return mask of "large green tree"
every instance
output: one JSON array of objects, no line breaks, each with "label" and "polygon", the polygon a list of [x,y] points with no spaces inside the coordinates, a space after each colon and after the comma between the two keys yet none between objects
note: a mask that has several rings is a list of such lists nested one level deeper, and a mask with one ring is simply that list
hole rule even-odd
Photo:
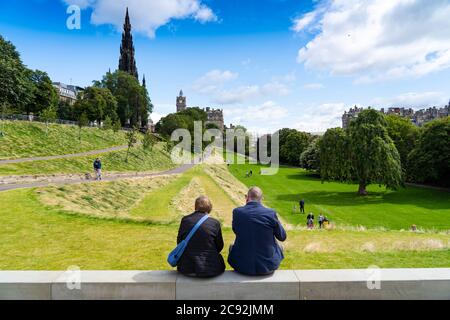
[{"label": "large green tree", "polygon": [[295,130],[291,130],[287,132],[287,135],[283,130],[283,138],[280,134],[280,161],[291,165],[298,166],[300,165],[300,156],[308,146],[311,140],[311,136],[309,134]]},{"label": "large green tree", "polygon": [[405,178],[409,178],[407,161],[409,153],[414,149],[419,133],[419,129],[408,119],[400,117],[396,115],[387,115],[386,117],[388,134],[394,142],[400,156],[402,168]]},{"label": "large green tree", "polygon": [[362,111],[355,120],[350,123],[348,133],[350,148],[350,160],[353,173],[359,184],[359,195],[367,195],[366,187],[372,183],[383,185],[391,189],[396,189],[403,185],[403,179],[400,156],[393,142],[388,133],[386,120],[383,114],[372,109]]},{"label": "large green tree", "polygon": [[14,45],[0,36],[0,105],[7,104],[13,109],[20,110],[31,100],[32,94],[32,85],[30,78],[31,71],[24,66],[22,62],[19,54]]},{"label": "large green tree", "polygon": [[84,113],[90,121],[96,121],[100,123],[108,117],[114,122],[118,117],[117,112],[117,102],[115,98],[110,91],[106,88],[92,87],[88,87],[78,99],[74,107],[75,112],[78,116]]},{"label": "large green tree", "polygon": [[300,158],[300,163],[301,167],[307,170],[316,172],[320,172],[320,138],[319,138],[310,143],[310,144],[301,155]]},{"label": "large green tree", "polygon": [[[156,125],[156,131],[160,134],[167,140],[169,140],[173,132],[178,129],[185,129],[189,131],[191,135],[191,144],[194,148],[194,130],[195,128],[194,123],[197,121],[202,123],[202,135],[206,129],[206,125],[207,115],[205,111],[197,107],[193,108],[189,108],[183,111],[176,113],[170,114],[160,120]],[[206,146],[207,143],[204,143],[202,138],[202,148]]]},{"label": "large green tree", "polygon": [[128,126],[132,127],[137,126],[141,126],[146,125],[149,115],[152,111],[153,106],[147,92],[146,88],[140,84],[138,80],[133,76],[125,72],[119,70],[113,73],[109,72],[104,76],[102,81],[93,83],[96,86],[109,89],[116,99],[118,104],[118,115],[123,126]]},{"label": "large green tree", "polygon": [[408,162],[411,174],[415,181],[422,183],[427,183],[436,184],[448,187],[450,186],[450,117],[435,120],[425,125],[420,135],[416,146],[409,155]]},{"label": "large green tree", "polygon": [[320,153],[321,177],[323,181],[336,180],[350,182],[357,182],[359,186],[358,194],[362,195],[367,195],[367,186],[371,184],[377,184],[384,185],[390,189],[396,189],[403,185],[403,178],[401,166],[400,156],[393,142],[388,133],[387,127],[387,123],[383,114],[372,109],[368,109],[360,113],[357,118],[351,122],[349,128],[345,131],[339,128],[335,129],[329,129],[320,141]]},{"label": "large green tree", "polygon": [[330,181],[334,180],[343,181],[347,181],[352,180],[352,172],[350,160],[350,145],[348,137],[345,131],[340,128],[336,128],[327,130],[323,137],[319,140],[318,145],[320,152],[320,174],[323,181]]},{"label": "large green tree", "polygon": [[47,73],[39,70],[30,71],[30,78],[32,85],[32,96],[29,102],[25,106],[24,111],[28,114],[33,113],[38,114],[48,109],[55,110],[58,103],[58,93],[54,86],[53,88],[52,82],[50,78]]}]

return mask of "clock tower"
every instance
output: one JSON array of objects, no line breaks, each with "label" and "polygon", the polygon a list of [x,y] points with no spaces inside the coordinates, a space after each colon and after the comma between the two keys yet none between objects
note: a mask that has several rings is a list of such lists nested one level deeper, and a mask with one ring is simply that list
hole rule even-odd
[{"label": "clock tower", "polygon": [[183,92],[181,89],[179,96],[178,95],[176,104],[177,110],[177,112],[180,112],[186,110],[187,106],[187,101],[186,97],[183,96]]}]

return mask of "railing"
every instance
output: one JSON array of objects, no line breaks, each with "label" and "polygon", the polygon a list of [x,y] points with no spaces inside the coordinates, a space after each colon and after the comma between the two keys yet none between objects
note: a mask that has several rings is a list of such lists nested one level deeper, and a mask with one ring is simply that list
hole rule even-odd
[{"label": "railing", "polygon": [[248,277],[232,272],[227,272],[217,278],[207,279],[186,278],[173,271],[75,271],[0,271],[0,300],[14,299],[19,300],[128,300],[250,300],[360,300],[364,299],[383,300],[426,300],[431,299],[450,300],[450,268],[445,269],[392,269],[326,270],[278,271],[271,276],[257,277]]},{"label": "railing", "polygon": [[[78,126],[78,122],[69,120],[57,119],[56,119],[52,121],[48,121],[39,116],[29,115],[9,114],[5,114],[1,115],[0,113],[0,120],[19,121],[37,122],[42,123],[46,123],[46,122],[59,124],[66,125]],[[101,125],[100,125],[95,122],[90,122],[85,126],[95,128],[100,128],[103,126]],[[130,131],[133,129],[131,128],[124,127],[120,130],[126,131]]]},{"label": "railing", "polygon": [[[1,115],[0,118],[1,120],[20,121],[38,122],[42,123],[46,123],[47,121],[38,116],[30,115],[8,114],[4,115]],[[75,121],[65,120],[60,119],[56,119],[48,122],[52,123],[68,125],[75,125],[79,124]],[[92,122],[87,125],[90,127],[98,127],[98,125],[94,122]]]}]

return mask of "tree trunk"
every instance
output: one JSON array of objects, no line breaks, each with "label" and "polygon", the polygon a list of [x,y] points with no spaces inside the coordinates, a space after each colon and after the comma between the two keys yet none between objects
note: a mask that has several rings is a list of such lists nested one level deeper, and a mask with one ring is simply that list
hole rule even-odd
[{"label": "tree trunk", "polygon": [[365,181],[360,181],[358,194],[361,196],[367,196],[368,194],[366,190],[366,185]]},{"label": "tree trunk", "polygon": [[128,163],[128,159],[130,150],[131,147],[129,146],[127,150],[125,162]]}]

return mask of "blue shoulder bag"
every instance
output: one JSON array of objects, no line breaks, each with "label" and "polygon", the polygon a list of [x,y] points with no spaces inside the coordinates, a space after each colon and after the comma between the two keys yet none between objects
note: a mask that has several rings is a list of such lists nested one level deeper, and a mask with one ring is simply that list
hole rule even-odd
[{"label": "blue shoulder bag", "polygon": [[191,239],[200,227],[209,217],[208,215],[203,216],[192,229],[186,238],[178,244],[176,248],[169,254],[167,262],[173,267],[176,267],[188,244]]}]

